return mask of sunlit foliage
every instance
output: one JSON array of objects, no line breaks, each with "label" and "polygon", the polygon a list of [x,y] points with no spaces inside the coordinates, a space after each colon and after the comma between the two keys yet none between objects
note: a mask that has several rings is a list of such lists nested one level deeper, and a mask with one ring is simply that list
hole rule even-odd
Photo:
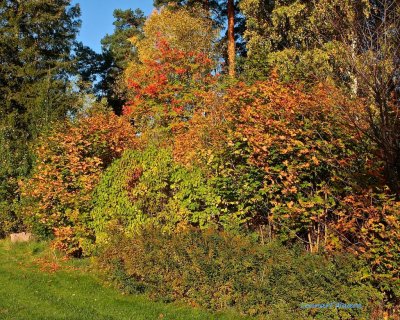
[{"label": "sunlit foliage", "polygon": [[[85,115],[74,121],[67,121],[52,131],[49,135],[42,137],[37,146],[35,152],[37,158],[35,167],[31,178],[21,181],[20,185],[22,197],[24,217],[31,226],[35,232],[43,236],[51,234],[57,229],[56,235],[73,233],[78,238],[90,233],[87,229],[89,218],[88,213],[91,207],[91,194],[98,181],[103,170],[115,159],[121,156],[125,149],[135,147],[136,138],[130,123],[108,111],[100,111],[93,114]],[[58,229],[66,228],[74,228],[69,232]],[[80,249],[78,245],[74,250]]]}]

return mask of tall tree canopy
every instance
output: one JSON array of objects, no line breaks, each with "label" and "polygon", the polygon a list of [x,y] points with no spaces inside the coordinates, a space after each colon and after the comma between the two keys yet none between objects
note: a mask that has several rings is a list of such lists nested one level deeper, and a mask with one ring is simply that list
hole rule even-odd
[{"label": "tall tree canopy", "polygon": [[244,57],[246,54],[245,42],[243,38],[243,34],[245,29],[245,20],[243,15],[241,14],[239,4],[242,0],[175,0],[171,1],[165,0],[154,0],[154,6],[158,8],[165,7],[171,9],[183,7],[190,8],[203,8],[207,12],[207,16],[212,19],[214,26],[222,30],[226,30],[225,34],[220,38],[219,45],[222,57],[223,57],[227,65],[226,72],[233,76],[234,76],[238,68],[236,61],[236,57]]},{"label": "tall tree canopy", "polygon": [[15,196],[15,178],[29,172],[30,158],[28,145],[34,138],[54,120],[63,118],[74,104],[69,86],[68,76],[72,68],[71,50],[80,25],[80,10],[78,5],[71,6],[71,0],[44,0],[40,1],[28,0],[5,0],[0,2],[0,93],[1,99],[0,106],[0,204],[6,205]]},{"label": "tall tree canopy", "polygon": [[194,16],[192,11],[181,8],[177,11],[171,11],[167,9],[156,11],[148,18],[144,26],[144,37],[140,38],[134,37],[130,39],[138,50],[139,61],[132,61],[125,72],[126,82],[128,89],[129,100],[124,110],[125,114],[130,115],[141,133],[150,128],[156,128],[171,129],[191,117],[198,104],[198,93],[208,89],[213,81],[212,72],[217,63],[214,44],[218,34],[213,30],[212,25],[207,18]]},{"label": "tall tree canopy", "polygon": [[119,114],[126,101],[119,82],[124,69],[127,67],[129,62],[137,59],[137,50],[132,44],[129,39],[135,36],[140,38],[143,32],[142,28],[145,21],[144,13],[139,8],[134,11],[130,9],[125,10],[118,9],[114,11],[114,23],[115,29],[113,34],[105,36],[102,40],[102,63],[100,69],[100,81],[97,86],[97,89],[101,95],[106,97],[111,107]]}]

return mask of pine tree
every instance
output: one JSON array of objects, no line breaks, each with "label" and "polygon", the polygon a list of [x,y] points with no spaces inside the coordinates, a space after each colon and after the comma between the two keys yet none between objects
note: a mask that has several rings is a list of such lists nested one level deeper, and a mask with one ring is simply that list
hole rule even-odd
[{"label": "pine tree", "polygon": [[25,175],[29,172],[31,157],[29,151],[29,145],[37,136],[55,120],[65,117],[73,104],[73,94],[70,89],[69,73],[72,69],[71,49],[80,25],[80,10],[78,5],[71,6],[70,0],[44,0],[40,1],[30,0],[2,0],[0,4],[0,93],[1,99],[0,106],[0,206],[10,207],[6,204],[13,200],[16,193],[16,178]]},{"label": "pine tree", "polygon": [[102,40],[102,54],[101,58],[102,62],[100,68],[100,77],[101,79],[96,88],[99,94],[107,98],[109,104],[117,114],[120,114],[125,101],[124,94],[119,82],[124,69],[127,67],[129,62],[137,59],[137,53],[135,48],[132,44],[129,39],[135,36],[140,37],[143,32],[142,30],[145,19],[144,13],[139,8],[134,11],[130,9],[126,10],[116,9],[114,13],[115,22],[114,23],[115,29],[113,34],[105,36]]},{"label": "pine tree", "polygon": [[228,24],[228,28],[227,32],[228,38],[228,66],[229,74],[231,77],[235,77],[236,71],[236,59],[235,36],[235,5],[234,0],[227,0],[227,6]]}]

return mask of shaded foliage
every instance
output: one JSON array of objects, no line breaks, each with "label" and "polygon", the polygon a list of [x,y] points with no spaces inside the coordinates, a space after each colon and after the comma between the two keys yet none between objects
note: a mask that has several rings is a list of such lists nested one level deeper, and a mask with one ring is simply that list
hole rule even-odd
[{"label": "shaded foliage", "polygon": [[29,149],[29,144],[36,139],[41,132],[49,128],[53,122],[64,119],[68,111],[76,109],[77,94],[71,90],[71,85],[68,78],[72,71],[72,63],[71,50],[80,25],[79,17],[80,13],[78,5],[71,6],[70,0],[44,1],[28,1],[7,0],[0,3],[0,94],[2,98],[0,104],[0,205],[1,209],[0,228],[0,235],[22,228],[12,207],[12,202],[18,198],[17,185],[17,179],[30,173],[33,157]]},{"label": "shaded foliage", "polygon": [[[130,237],[125,237],[118,227],[114,230],[112,239],[97,259],[97,266],[122,289],[129,292],[146,292],[152,297],[166,301],[182,300],[194,306],[200,306],[216,310],[232,308],[249,315],[262,315],[264,319],[287,319],[291,317],[306,319],[340,319],[369,317],[373,311],[381,302],[382,297],[375,289],[359,280],[358,272],[369,268],[348,255],[337,255],[330,258],[306,253],[300,248],[290,249],[275,243],[260,245],[249,238],[209,229],[203,232],[192,228],[184,228],[172,234],[163,233],[159,228],[149,227],[141,230]],[[300,307],[308,303],[324,303],[328,301],[338,301],[346,303],[361,303],[363,308],[345,309],[334,308],[326,309],[309,309]]]}]

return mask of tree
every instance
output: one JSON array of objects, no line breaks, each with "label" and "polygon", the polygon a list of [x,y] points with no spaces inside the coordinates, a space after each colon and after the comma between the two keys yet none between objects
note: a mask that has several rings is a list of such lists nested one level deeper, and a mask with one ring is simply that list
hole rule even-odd
[{"label": "tree", "polygon": [[155,7],[159,8],[163,6],[167,6],[172,7],[170,6],[175,6],[179,7],[186,6],[190,7],[196,5],[201,5],[206,11],[216,8],[218,5],[218,1],[214,0],[172,0],[174,1],[166,0],[154,0],[154,3],[153,1]]},{"label": "tree", "polygon": [[236,71],[236,67],[235,63],[236,59],[235,38],[235,13],[234,0],[227,0],[228,2],[227,8],[228,22],[228,28],[227,32],[228,36],[228,66],[229,72],[228,72],[231,77],[235,77]]},{"label": "tree", "polygon": [[156,47],[160,43],[160,39],[164,39],[169,45],[173,49],[181,50],[186,53],[193,51],[204,54],[210,58],[217,59],[217,54],[215,46],[215,42],[218,36],[217,31],[213,29],[212,23],[206,18],[207,14],[201,9],[194,10],[191,8],[181,8],[174,10],[166,8],[154,12],[148,17],[144,25],[142,36],[134,35],[130,40],[137,49],[139,61],[143,63],[149,60],[155,60],[155,57],[159,55],[159,51]]},{"label": "tree", "polygon": [[[339,35],[333,24],[340,24],[347,36],[352,34],[354,15],[354,10],[350,10],[354,2],[359,8],[365,0],[349,1],[324,0],[310,1],[298,1],[244,0],[239,4],[246,18],[246,30],[244,36],[247,41],[248,58],[245,64],[247,75],[254,78],[266,78],[271,70],[277,68],[282,78],[289,81],[294,79],[313,83],[330,78],[335,79],[338,85],[347,85],[351,82],[350,75],[344,73],[335,43]],[[327,18],[332,8],[339,8],[340,14],[335,21]],[[361,7],[360,16],[364,12]]]},{"label": "tree", "polygon": [[[399,59],[400,49],[400,6],[398,1],[388,0],[362,0],[354,1],[320,0],[315,8],[316,16],[320,21],[324,21],[325,27],[319,30],[317,34],[320,39],[330,42],[335,55],[333,60],[335,64],[340,66],[341,79],[339,84],[346,86],[352,96],[364,99],[366,112],[363,119],[358,115],[352,119],[352,125],[359,128],[372,144],[368,146],[371,150],[376,150],[382,164],[382,176],[384,183],[390,187],[391,192],[400,195],[400,137],[398,133],[400,124],[399,111],[400,63]],[[368,128],[363,127],[360,123],[369,123]]]},{"label": "tree", "polygon": [[[16,117],[21,116],[17,122],[24,122],[30,136],[35,136],[45,124],[51,120],[64,115],[68,106],[61,101],[61,96],[55,96],[51,90],[66,90],[68,85],[67,78],[73,62],[70,55],[73,42],[80,25],[79,16],[79,6],[70,7],[70,1],[64,0],[50,1],[2,1],[0,13],[2,35],[0,39],[2,49],[0,53],[2,64],[0,76],[3,84],[1,88],[3,96],[7,98],[2,101],[2,120],[7,115],[14,113]],[[58,104],[50,105],[53,101]]]},{"label": "tree", "polygon": [[115,22],[114,23],[115,29],[113,34],[105,36],[102,40],[102,50],[100,70],[100,81],[97,85],[96,88],[100,95],[106,97],[109,104],[115,111],[119,115],[122,111],[122,107],[126,102],[126,98],[121,83],[122,74],[130,62],[137,60],[137,49],[132,44],[129,39],[135,36],[140,38],[143,32],[142,28],[145,20],[144,14],[139,8],[134,11],[130,9],[126,10],[119,9],[114,11]]},{"label": "tree", "polygon": [[147,20],[144,27],[144,37],[139,39],[135,37],[131,40],[138,49],[139,62],[131,62],[125,73],[128,90],[129,101],[124,109],[125,114],[131,116],[138,131],[143,135],[148,129],[167,130],[168,134],[177,129],[193,115],[194,111],[201,102],[197,100],[200,92],[208,91],[213,80],[212,71],[216,64],[216,58],[213,43],[217,35],[208,19],[200,17],[195,17],[188,11],[184,9],[174,11],[163,9],[159,12],[154,12]]},{"label": "tree", "polygon": [[104,60],[102,55],[96,52],[92,49],[81,42],[75,44],[74,51],[74,59],[76,62],[74,68],[75,73],[79,76],[82,83],[78,83],[80,91],[82,92],[86,90],[89,93],[97,93],[95,86],[96,82],[103,71],[103,66],[106,62]]},{"label": "tree", "polygon": [[236,56],[240,54],[243,58],[246,54],[245,44],[243,40],[243,36],[245,21],[239,9],[240,0],[176,0],[172,1],[164,0],[155,0],[153,4],[157,7],[166,7],[171,9],[184,7],[191,8],[202,7],[205,11],[207,16],[212,19],[214,26],[220,29],[226,29],[226,34],[220,39],[219,44],[222,54],[227,64],[227,72],[230,76],[234,76],[237,68],[236,61]]},{"label": "tree", "polygon": [[[349,37],[341,25],[335,24],[336,31],[339,35],[341,56],[346,73],[352,75],[353,83],[353,94],[363,98],[365,102],[366,115],[362,120],[360,116],[353,118],[353,124],[369,137],[378,148],[378,154],[383,166],[383,175],[385,183],[389,186],[391,191],[400,197],[400,84],[400,5],[398,1],[388,0],[369,0],[364,6],[364,13],[360,18],[358,6],[351,6],[354,17],[352,27],[354,31]],[[340,13],[336,10],[332,10],[328,19],[335,21]],[[359,125],[360,121],[366,122],[370,125],[367,130]]]},{"label": "tree", "polygon": [[64,118],[68,111],[74,108],[75,95],[71,90],[68,76],[72,68],[71,49],[80,24],[78,19],[80,12],[78,5],[72,6],[69,0],[20,1],[16,0],[5,0],[0,3],[0,94],[2,98],[0,102],[0,140],[1,144],[0,157],[0,203],[8,202],[7,209],[16,195],[16,178],[25,175],[29,172],[32,159],[29,149],[29,144],[46,128],[55,120]]},{"label": "tree", "polygon": [[[282,78],[286,80],[301,80],[314,83],[332,77],[338,85],[347,89],[352,96],[364,97],[369,125],[368,133],[369,140],[378,146],[380,156],[384,169],[383,175],[386,183],[394,193],[400,194],[400,178],[399,119],[398,115],[399,103],[399,46],[400,14],[398,1],[388,0],[374,0],[340,1],[336,0],[296,1],[245,0],[240,4],[246,16],[248,28],[245,35],[248,41],[248,54],[247,69],[250,75],[256,78],[268,75],[270,69],[277,68]],[[353,118],[353,125],[359,126],[360,118]]]}]

